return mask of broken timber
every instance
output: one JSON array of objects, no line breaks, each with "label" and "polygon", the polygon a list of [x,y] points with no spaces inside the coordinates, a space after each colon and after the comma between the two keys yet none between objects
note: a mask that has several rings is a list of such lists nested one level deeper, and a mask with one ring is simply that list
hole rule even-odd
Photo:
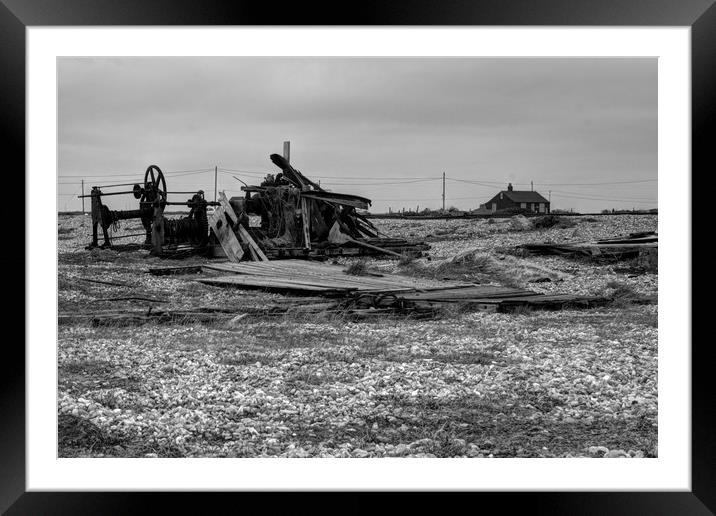
[{"label": "broken timber", "polygon": [[424,312],[452,305],[465,309],[505,312],[523,308],[547,310],[570,308],[587,308],[606,305],[610,302],[609,298],[566,294],[554,295],[544,295],[533,291],[495,285],[481,285],[466,283],[444,283],[439,286],[428,287],[419,285],[414,278],[397,275],[373,276],[354,276],[346,274],[343,267],[295,260],[286,260],[280,262],[230,263],[206,265],[202,267],[205,272],[225,274],[196,279],[204,284],[245,289],[259,289],[273,292],[340,297],[346,300],[343,306],[355,308],[368,308],[376,310],[415,310]]},{"label": "broken timber", "polygon": [[244,252],[229,222],[230,221],[235,223],[236,217],[232,209],[227,210],[222,203],[221,205],[216,207],[212,214],[208,218],[209,225],[213,231],[226,255],[232,261],[237,262],[241,260]]},{"label": "broken timber", "polygon": [[585,256],[596,259],[611,260],[619,260],[635,258],[645,254],[656,254],[658,250],[658,237],[656,232],[632,233],[625,237],[620,237],[589,242],[569,242],[561,244],[547,243],[525,244],[517,246],[529,254],[542,255]]}]

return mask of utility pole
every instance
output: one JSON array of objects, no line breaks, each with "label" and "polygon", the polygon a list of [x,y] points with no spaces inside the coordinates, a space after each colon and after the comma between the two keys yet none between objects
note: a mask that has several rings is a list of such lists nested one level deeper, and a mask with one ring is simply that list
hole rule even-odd
[{"label": "utility pole", "polygon": [[283,144],[283,156],[286,160],[286,161],[290,163],[290,141],[284,141]]},{"label": "utility pole", "polygon": [[531,181],[531,191],[534,191],[533,185],[533,181]]},{"label": "utility pole", "polygon": [[214,198],[214,202],[216,202],[217,198],[217,184],[218,170],[218,166],[215,166],[215,185]]},{"label": "utility pole", "polygon": [[82,188],[82,212],[84,216],[85,214],[85,210],[84,185],[84,179],[81,180]]},{"label": "utility pole", "polygon": [[442,178],[442,210],[444,213],[445,209],[445,179],[446,175],[444,171],[443,173]]}]

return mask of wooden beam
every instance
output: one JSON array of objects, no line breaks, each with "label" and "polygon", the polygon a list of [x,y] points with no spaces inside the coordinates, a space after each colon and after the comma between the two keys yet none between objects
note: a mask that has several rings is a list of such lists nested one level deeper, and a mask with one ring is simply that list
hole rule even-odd
[{"label": "wooden beam", "polygon": [[304,243],[304,248],[309,250],[311,249],[310,234],[310,207],[305,197],[302,196],[301,199],[302,220]]},{"label": "wooden beam", "polygon": [[233,208],[230,204],[224,192],[224,191],[218,193],[218,201],[220,206],[223,207],[226,213],[227,217],[231,220],[232,224],[238,224],[238,218]]},{"label": "wooden beam", "polygon": [[208,218],[210,226],[220,243],[228,259],[233,262],[239,262],[243,256],[244,252],[227,219],[227,212],[223,206],[218,206]]},{"label": "wooden beam", "polygon": [[161,201],[157,201],[154,206],[152,230],[152,253],[158,256],[162,254],[162,248],[164,241],[164,215],[163,217],[164,205]]},{"label": "wooden beam", "polygon": [[239,224],[238,226],[238,233],[243,242],[244,242],[248,245],[253,258],[256,261],[269,261],[268,257],[265,254],[243,226]]}]

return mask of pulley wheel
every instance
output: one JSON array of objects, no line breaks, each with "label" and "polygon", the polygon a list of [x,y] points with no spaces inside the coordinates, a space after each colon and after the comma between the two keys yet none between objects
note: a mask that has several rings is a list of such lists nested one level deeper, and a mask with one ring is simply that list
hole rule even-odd
[{"label": "pulley wheel", "polygon": [[142,201],[148,202],[152,202],[158,199],[165,202],[167,198],[167,191],[165,179],[163,174],[159,167],[155,165],[150,165],[145,172],[144,185],[144,190],[142,198]]}]

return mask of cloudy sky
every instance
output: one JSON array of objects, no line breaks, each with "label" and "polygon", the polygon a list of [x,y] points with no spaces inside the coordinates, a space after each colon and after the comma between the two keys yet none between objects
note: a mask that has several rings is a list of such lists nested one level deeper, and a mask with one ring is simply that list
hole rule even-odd
[{"label": "cloudy sky", "polygon": [[[218,186],[230,196],[241,194],[238,179],[257,185],[264,174],[278,171],[269,160],[270,153],[282,153],[282,141],[291,140],[291,164],[327,189],[373,198],[373,212],[441,206],[442,172],[446,173],[446,207],[475,208],[512,182],[517,190],[530,190],[530,181],[557,208],[586,212],[610,208],[656,208],[657,188],[657,60],[652,58],[565,59],[553,58],[139,58],[62,58],[58,60],[58,210],[80,209],[80,179],[87,185],[141,181],[147,165],[156,164],[166,173],[169,191],[204,189],[213,199],[214,167],[219,167]],[[133,196],[116,196],[106,201],[114,209],[137,208]]]}]

